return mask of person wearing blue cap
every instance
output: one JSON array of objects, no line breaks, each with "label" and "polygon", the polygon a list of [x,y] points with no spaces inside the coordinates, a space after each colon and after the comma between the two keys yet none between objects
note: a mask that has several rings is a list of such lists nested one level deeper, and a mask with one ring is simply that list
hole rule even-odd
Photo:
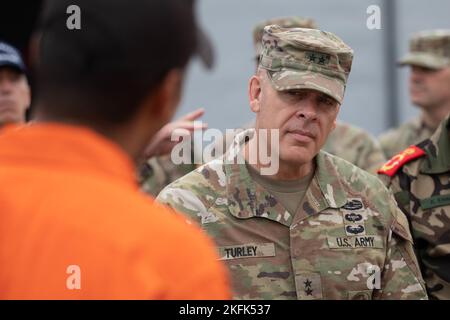
[{"label": "person wearing blue cap", "polygon": [[31,93],[26,74],[26,69],[20,54],[15,48],[8,44],[0,41],[0,128],[8,124],[24,123],[26,112],[30,105],[31,97]]}]

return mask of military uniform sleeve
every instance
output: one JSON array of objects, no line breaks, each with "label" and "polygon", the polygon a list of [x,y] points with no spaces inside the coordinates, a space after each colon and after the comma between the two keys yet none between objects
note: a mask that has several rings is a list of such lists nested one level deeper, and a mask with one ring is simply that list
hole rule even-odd
[{"label": "military uniform sleeve", "polygon": [[212,222],[216,217],[207,211],[212,204],[206,199],[210,198],[213,199],[213,197],[209,196],[203,176],[198,171],[194,171],[178,180],[172,183],[161,191],[157,197],[156,200],[172,208],[176,211],[181,213],[188,217],[188,221],[194,221],[200,225],[205,223]]},{"label": "military uniform sleeve", "polygon": [[414,300],[423,299],[427,299],[425,286],[413,248],[413,242],[410,231],[408,222],[406,216],[397,208],[394,200],[392,199],[391,209],[393,214],[393,218],[390,227],[387,242],[387,252],[385,264],[382,273],[380,299],[409,299]]}]

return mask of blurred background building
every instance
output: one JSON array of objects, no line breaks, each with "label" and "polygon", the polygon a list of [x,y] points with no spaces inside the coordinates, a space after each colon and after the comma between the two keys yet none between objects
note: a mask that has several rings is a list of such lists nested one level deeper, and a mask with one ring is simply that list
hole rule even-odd
[{"label": "blurred background building", "polygon": [[[419,111],[409,103],[407,82],[409,68],[397,68],[396,61],[408,51],[408,41],[412,33],[425,29],[450,28],[450,0],[444,0],[244,0],[197,0],[198,15],[202,24],[209,32],[215,46],[216,58],[216,65],[212,72],[206,72],[197,60],[191,65],[184,96],[178,116],[199,107],[207,109],[203,120],[211,127],[221,129],[234,128],[246,123],[254,117],[248,107],[247,88],[248,80],[254,71],[254,53],[252,43],[252,30],[255,24],[270,18],[295,15],[314,18],[321,29],[334,32],[354,49],[355,57],[344,104],[341,109],[340,119],[364,128],[375,135],[416,115]],[[10,42],[21,50],[27,62],[29,57],[28,42],[31,31],[36,21],[36,16],[42,0],[6,2],[0,11],[0,39]],[[367,29],[367,8],[372,5],[380,6],[381,12],[381,30],[371,30]]]},{"label": "blurred background building", "polygon": [[[364,128],[375,135],[416,115],[418,110],[409,103],[407,82],[408,68],[397,68],[396,61],[408,51],[408,40],[412,33],[423,29],[450,28],[450,0],[339,0],[199,0],[198,12],[201,23],[208,31],[215,45],[216,57],[216,66],[212,72],[206,72],[196,60],[191,66],[183,100],[178,115],[185,113],[198,107],[203,107],[207,110],[203,119],[212,127],[221,129],[234,128],[247,122],[254,117],[248,107],[247,88],[248,81],[255,69],[253,57],[252,31],[254,24],[269,18],[294,15],[314,18],[321,29],[335,33],[353,48],[355,52],[354,62],[347,89],[345,101],[341,109],[340,119]],[[381,8],[381,30],[369,30],[366,23],[369,16],[366,9],[373,4]]]}]

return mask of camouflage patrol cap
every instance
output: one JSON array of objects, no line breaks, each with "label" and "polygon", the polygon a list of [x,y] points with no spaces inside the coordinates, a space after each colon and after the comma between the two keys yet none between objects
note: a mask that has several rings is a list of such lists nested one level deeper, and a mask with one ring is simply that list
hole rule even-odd
[{"label": "camouflage patrol cap", "polygon": [[297,28],[282,28],[277,25],[265,26],[262,43],[263,47],[259,66],[267,71],[273,87],[279,91],[295,89],[313,89],[324,93],[335,99],[338,103],[342,104],[347,81],[351,68],[353,57],[353,50],[338,37],[332,33],[315,29]]},{"label": "camouflage patrol cap", "polygon": [[317,29],[318,27],[316,23],[313,19],[304,17],[290,16],[292,17],[282,17],[270,19],[262,22],[256,25],[253,30],[253,40],[256,56],[259,57],[262,49],[262,45],[261,43],[264,31],[264,27],[270,25],[278,25],[284,28],[304,28]]},{"label": "camouflage patrol cap", "polygon": [[410,41],[410,52],[400,61],[400,65],[414,65],[434,69],[439,69],[450,66],[450,30],[445,30],[440,30],[423,31],[415,34]]}]

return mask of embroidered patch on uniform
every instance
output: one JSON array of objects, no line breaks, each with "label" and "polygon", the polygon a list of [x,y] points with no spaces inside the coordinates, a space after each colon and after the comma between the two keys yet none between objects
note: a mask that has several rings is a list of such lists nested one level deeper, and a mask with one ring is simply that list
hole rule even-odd
[{"label": "embroidered patch on uniform", "polygon": [[398,170],[405,164],[409,162],[426,154],[423,150],[416,146],[411,146],[406,149],[392,158],[378,170],[378,174],[384,174],[393,177]]},{"label": "embroidered patch on uniform", "polygon": [[346,222],[355,223],[361,222],[363,219],[363,215],[359,213],[344,213],[344,219]]},{"label": "embroidered patch on uniform", "polygon": [[303,300],[310,300],[321,299],[323,298],[322,291],[321,281],[321,277],[319,273],[302,273],[304,274],[299,274],[295,276],[295,280],[296,288],[298,299]]},{"label": "embroidered patch on uniform", "polygon": [[431,197],[421,200],[420,199],[420,204],[421,208],[425,210],[441,206],[449,205],[450,203],[450,195],[439,195]]},{"label": "embroidered patch on uniform", "polygon": [[226,260],[243,258],[262,257],[271,257],[275,256],[275,248],[274,243],[265,243],[263,244],[245,244],[233,246],[229,246],[219,247],[219,251],[220,259],[218,260]]},{"label": "embroidered patch on uniform", "polygon": [[352,236],[365,235],[365,221],[367,218],[367,216],[364,204],[361,198],[349,198],[346,203],[341,209],[343,219],[345,234],[348,236]]},{"label": "embroidered patch on uniform", "polygon": [[348,236],[365,235],[365,226],[362,224],[354,224],[352,225],[345,225],[345,231]]},{"label": "embroidered patch on uniform", "polygon": [[314,63],[320,65],[328,65],[330,62],[330,55],[318,52],[305,52],[305,57],[307,62],[312,63]]},{"label": "embroidered patch on uniform", "polygon": [[346,204],[342,207],[342,209],[351,211],[355,211],[364,209],[364,206],[362,200],[359,198],[351,198],[353,199],[348,199]]},{"label": "embroidered patch on uniform", "polygon": [[329,249],[346,249],[369,248],[380,248],[380,249],[384,248],[382,240],[380,236],[366,235],[367,236],[344,237],[330,237],[332,236],[327,237],[327,241]]}]

